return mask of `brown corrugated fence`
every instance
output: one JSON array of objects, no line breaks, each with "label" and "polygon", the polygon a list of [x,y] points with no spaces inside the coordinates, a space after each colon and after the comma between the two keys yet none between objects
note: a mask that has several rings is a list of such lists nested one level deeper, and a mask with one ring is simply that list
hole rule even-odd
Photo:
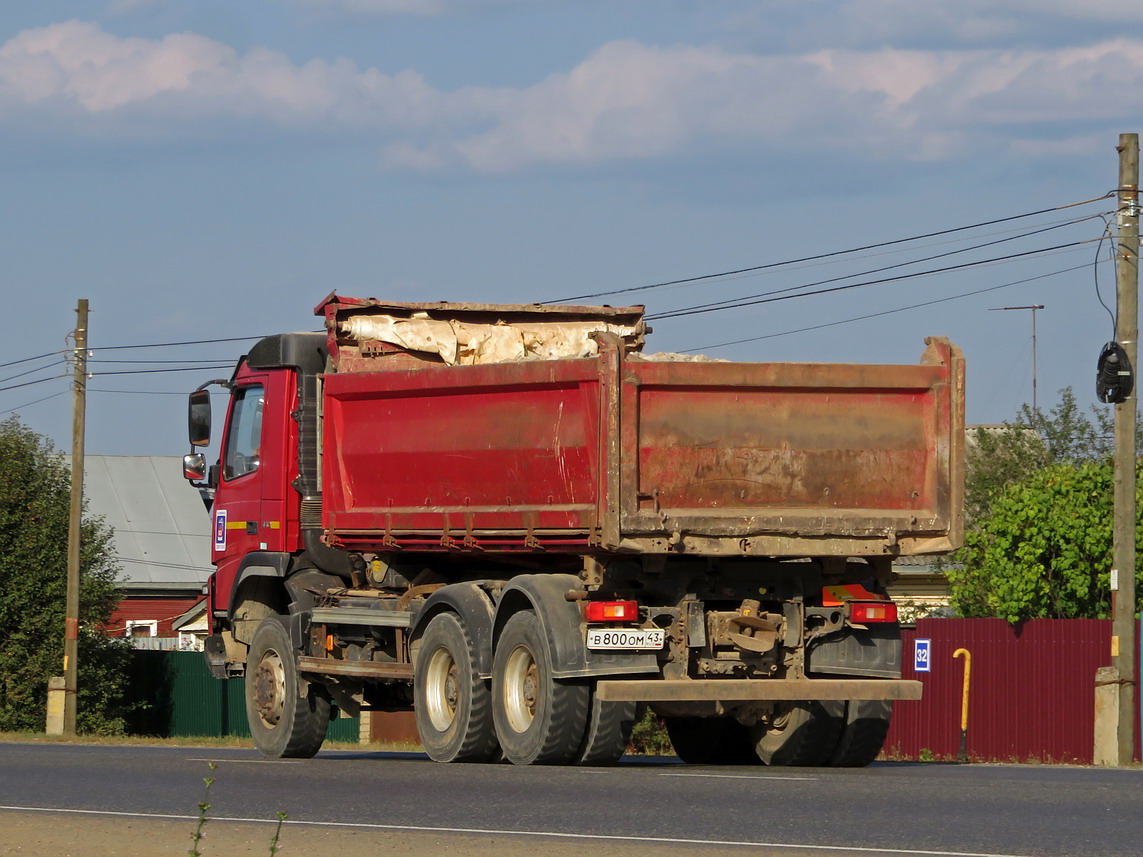
[{"label": "brown corrugated fence", "polygon": [[[924,684],[924,697],[921,701],[896,703],[886,748],[889,757],[955,759],[959,751],[964,659],[952,657],[957,648],[969,649],[973,659],[967,747],[970,760],[1006,762],[1032,761],[1091,764],[1093,753],[1095,671],[1098,667],[1110,665],[1111,624],[1109,620],[1031,620],[1015,626],[998,619],[921,619],[914,628],[904,629],[903,678],[919,678]],[[931,672],[914,672],[914,655],[917,639],[930,640]],[[1137,728],[1135,756],[1139,758],[1139,733]]]}]

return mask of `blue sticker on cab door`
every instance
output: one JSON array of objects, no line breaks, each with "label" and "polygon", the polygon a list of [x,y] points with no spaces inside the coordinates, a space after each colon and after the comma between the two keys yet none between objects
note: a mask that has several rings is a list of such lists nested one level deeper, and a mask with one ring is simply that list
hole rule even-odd
[{"label": "blue sticker on cab door", "polygon": [[216,551],[224,551],[226,547],[227,531],[227,513],[225,509],[216,510],[214,525],[214,547]]}]

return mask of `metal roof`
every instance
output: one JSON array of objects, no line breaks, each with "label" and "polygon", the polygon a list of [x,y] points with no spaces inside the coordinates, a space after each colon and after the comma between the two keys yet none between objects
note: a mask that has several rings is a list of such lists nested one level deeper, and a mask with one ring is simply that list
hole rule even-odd
[{"label": "metal roof", "polygon": [[103,517],[113,529],[116,558],[122,570],[121,584],[128,593],[180,591],[198,593],[211,572],[210,516],[200,494],[183,478],[181,458],[173,456],[116,456],[86,455],[84,489],[89,514]]}]

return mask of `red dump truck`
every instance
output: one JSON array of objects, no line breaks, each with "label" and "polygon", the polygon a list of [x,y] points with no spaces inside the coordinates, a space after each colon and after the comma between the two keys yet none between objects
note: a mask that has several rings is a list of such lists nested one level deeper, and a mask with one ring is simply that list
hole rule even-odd
[{"label": "red dump truck", "polygon": [[[772,765],[866,765],[880,752],[894,700],[920,698],[920,684],[900,679],[901,644],[896,610],[887,593],[895,557],[950,551],[962,533],[964,367],[962,353],[945,339],[930,338],[919,365],[744,363],[644,353],[643,308],[388,302],[331,295],[316,308],[326,331],[269,336],[251,347],[228,380],[206,383],[190,397],[187,479],[213,489],[213,574],[209,581],[207,661],[218,679],[244,677],[249,725],[259,751],[269,757],[307,757],[317,752],[335,713],[412,707],[423,747],[438,762],[507,759],[516,764],[609,764],[624,754],[634,719],[647,704],[665,723],[677,754],[689,763],[759,761]],[[209,383],[230,390],[217,464],[205,461],[211,433]]]}]

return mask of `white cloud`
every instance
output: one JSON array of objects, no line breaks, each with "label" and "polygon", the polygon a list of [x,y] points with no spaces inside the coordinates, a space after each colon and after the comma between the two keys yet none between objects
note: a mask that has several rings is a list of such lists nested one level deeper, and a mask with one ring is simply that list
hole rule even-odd
[{"label": "white cloud", "polygon": [[0,104],[53,113],[108,116],[120,113],[174,120],[206,116],[254,118],[282,123],[312,126],[330,122],[343,126],[413,128],[440,111],[433,104],[442,97],[413,72],[387,76],[374,69],[361,70],[347,60],[314,60],[299,66],[280,53],[257,48],[242,55],[226,44],[192,33],[172,34],[157,40],[117,37],[90,23],[72,21],[24,31],[0,46]]},{"label": "white cloud", "polygon": [[434,88],[412,70],[390,75],[343,60],[316,59],[299,65],[282,54],[259,48],[242,53],[225,44],[190,32],[158,39],[120,38],[90,23],[74,21],[24,31],[0,46],[0,124],[34,126],[38,118],[69,123],[80,136],[90,124],[149,139],[219,120],[236,119],[309,133],[372,133],[388,166],[427,170],[448,166],[487,172],[507,172],[542,164],[591,164],[623,159],[645,159],[699,152],[846,149],[849,158],[959,158],[988,147],[1010,147],[1025,152],[1066,152],[1093,133],[1092,122],[1134,123],[1143,112],[1143,41],[1123,39],[1055,50],[901,51],[820,51],[799,55],[764,55],[693,46],[656,47],[629,40],[605,44],[572,69],[522,89],[466,87],[448,93]]},{"label": "white cloud", "polygon": [[796,56],[762,56],[691,47],[656,48],[629,41],[607,44],[570,71],[504,97],[494,112],[498,121],[484,133],[440,137],[428,148],[411,149],[406,143],[387,151],[391,162],[421,167],[456,161],[482,171],[508,171],[533,162],[578,163],[654,156],[712,146],[743,150],[764,146],[807,151],[844,147],[851,157],[925,159],[961,156],[1023,138],[1025,124],[1038,123],[1037,133],[1062,143],[1053,133],[1067,137],[1075,120],[1134,122],[1143,109],[1143,42],[1119,40],[1086,47],[1047,51],[828,51]]}]

